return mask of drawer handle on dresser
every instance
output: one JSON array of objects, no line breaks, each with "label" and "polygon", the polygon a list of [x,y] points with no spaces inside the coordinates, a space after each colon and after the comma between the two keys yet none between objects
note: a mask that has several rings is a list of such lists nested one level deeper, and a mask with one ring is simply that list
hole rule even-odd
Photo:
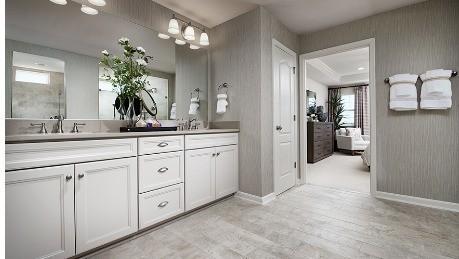
[{"label": "drawer handle on dresser", "polygon": [[158,207],[162,208],[166,206],[167,206],[168,202],[169,201],[165,201],[161,202],[158,206]]},{"label": "drawer handle on dresser", "polygon": [[164,172],[168,171],[168,167],[163,167],[159,169],[156,171],[159,173],[166,173]]},{"label": "drawer handle on dresser", "polygon": [[168,144],[167,142],[162,142],[157,145],[157,146],[161,147],[165,147],[169,145]]},{"label": "drawer handle on dresser", "polygon": [[72,175],[67,175],[66,177],[66,181],[69,181],[73,178]]}]

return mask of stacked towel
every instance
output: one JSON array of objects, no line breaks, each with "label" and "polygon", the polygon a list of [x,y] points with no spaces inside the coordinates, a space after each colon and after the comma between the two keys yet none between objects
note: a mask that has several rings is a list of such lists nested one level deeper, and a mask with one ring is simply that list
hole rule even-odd
[{"label": "stacked towel", "polygon": [[420,76],[423,83],[421,90],[421,100],[420,105],[421,109],[446,109],[451,108],[452,102],[451,98],[452,96],[451,83],[449,79],[451,77],[452,71],[450,70],[437,69],[428,71]]},{"label": "stacked towel", "polygon": [[226,108],[228,104],[227,98],[227,94],[218,94],[217,97],[217,109],[216,113],[218,114],[222,114],[226,112]]},{"label": "stacked towel", "polygon": [[418,76],[419,75],[407,74],[398,74],[389,78],[389,82],[391,86],[390,91],[390,109],[398,111],[403,111],[416,110],[418,106],[417,105],[417,91],[415,86]]},{"label": "stacked towel", "polygon": [[199,99],[195,97],[190,99],[192,100],[191,101],[189,111],[189,115],[196,115],[198,113],[199,103]]},{"label": "stacked towel", "polygon": [[176,103],[173,103],[171,107],[170,118],[171,120],[175,120],[177,119],[176,112]]}]

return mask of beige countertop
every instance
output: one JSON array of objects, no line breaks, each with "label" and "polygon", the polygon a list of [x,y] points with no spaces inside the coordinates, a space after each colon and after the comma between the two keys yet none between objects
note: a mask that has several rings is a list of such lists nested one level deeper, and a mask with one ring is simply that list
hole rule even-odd
[{"label": "beige countertop", "polygon": [[78,133],[65,133],[33,134],[11,135],[5,136],[5,143],[8,144],[16,143],[39,142],[73,141],[78,140],[104,139],[117,138],[134,138],[141,137],[164,136],[184,135],[205,134],[231,133],[235,133],[239,132],[239,129],[203,129],[201,130],[179,131],[165,131],[143,132],[107,132],[85,133],[86,132]]}]

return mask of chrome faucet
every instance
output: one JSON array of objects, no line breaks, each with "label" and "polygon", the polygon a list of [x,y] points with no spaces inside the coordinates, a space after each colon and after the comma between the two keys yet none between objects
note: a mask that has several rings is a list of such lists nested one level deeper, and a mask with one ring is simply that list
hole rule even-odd
[{"label": "chrome faucet", "polygon": [[41,128],[39,132],[41,134],[46,134],[48,133],[46,127],[46,123],[32,123],[29,125],[33,127],[40,126]]},{"label": "chrome faucet", "polygon": [[197,120],[196,118],[190,119],[192,118],[188,119],[187,128],[187,130],[191,130],[193,129],[193,125],[192,123],[197,121]]},{"label": "chrome faucet", "polygon": [[63,124],[64,116],[60,114],[61,115],[56,116],[57,122],[56,129],[56,133],[64,133],[63,128]]},{"label": "chrome faucet", "polygon": [[78,133],[80,132],[78,126],[83,126],[87,124],[83,123],[74,123],[74,124],[73,128],[72,133]]}]

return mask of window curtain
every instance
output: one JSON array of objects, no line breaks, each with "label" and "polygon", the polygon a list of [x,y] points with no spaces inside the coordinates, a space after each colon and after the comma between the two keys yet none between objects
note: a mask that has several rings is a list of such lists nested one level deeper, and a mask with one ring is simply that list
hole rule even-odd
[{"label": "window curtain", "polygon": [[363,85],[361,86],[357,86],[354,88],[355,94],[355,104],[354,115],[355,127],[357,128],[361,128],[362,134],[364,135],[368,135],[370,134],[369,111],[369,105],[368,98],[369,100],[368,91],[368,85]]},{"label": "window curtain", "polygon": [[[341,92],[339,88],[329,88],[328,91],[328,100],[331,100],[332,97],[337,94],[341,94]],[[334,120],[333,116],[334,112],[334,110],[330,102],[328,102],[328,120],[329,122],[333,122]]]}]

